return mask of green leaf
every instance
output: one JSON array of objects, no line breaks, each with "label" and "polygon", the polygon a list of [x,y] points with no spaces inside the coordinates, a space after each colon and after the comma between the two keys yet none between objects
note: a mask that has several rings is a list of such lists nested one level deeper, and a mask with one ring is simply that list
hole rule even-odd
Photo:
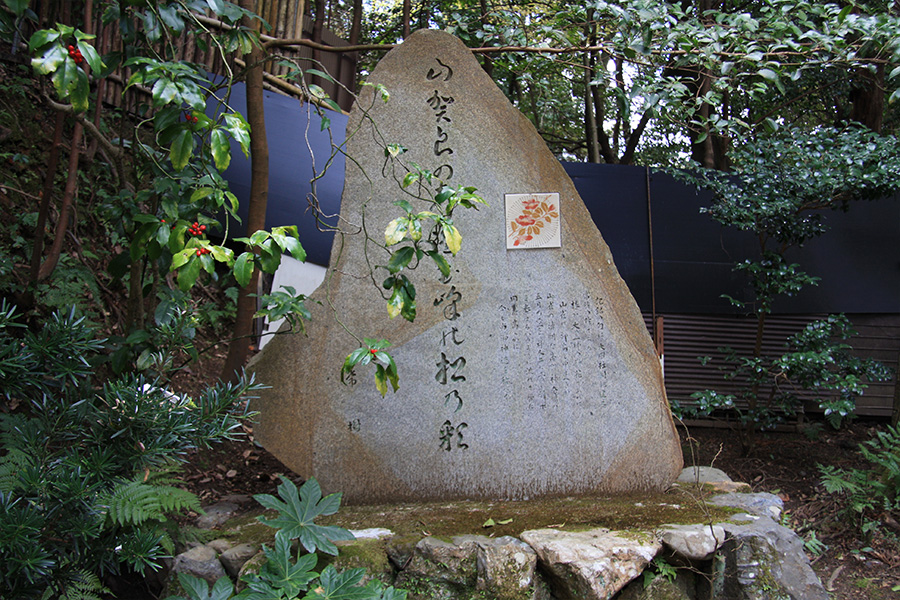
[{"label": "green leaf", "polygon": [[224,120],[226,128],[229,133],[239,144],[245,156],[249,156],[250,132],[250,127],[242,115],[238,113],[230,113],[224,115]]},{"label": "green leaf", "polygon": [[778,80],[779,76],[776,72],[772,70],[767,68],[763,68],[758,71],[758,74],[764,78],[773,82]]},{"label": "green leaf", "polygon": [[86,43],[78,42],[78,48],[88,65],[95,74],[99,74],[106,67],[93,45]]},{"label": "green leaf", "polygon": [[71,58],[66,58],[53,74],[52,81],[60,98],[69,99],[70,94],[74,91],[77,85],[78,73],[81,71]]},{"label": "green leaf", "polygon": [[178,134],[172,144],[170,150],[170,158],[173,168],[177,171],[181,171],[189,162],[192,156],[194,147],[194,137],[191,131],[185,129]]},{"label": "green leaf", "polygon": [[184,21],[178,12],[176,3],[164,5],[160,3],[157,7],[160,17],[166,26],[178,34],[184,29],[185,25]]},{"label": "green leaf", "polygon": [[50,43],[56,40],[60,37],[60,33],[55,30],[39,30],[31,36],[29,43],[29,48],[31,52],[33,52],[49,43]]},{"label": "green leaf", "polygon": [[306,252],[301,243],[296,237],[289,236],[284,239],[284,249],[291,254],[293,258],[301,262],[305,262],[307,256]]},{"label": "green leaf", "polygon": [[311,68],[309,69],[305,69],[305,74],[315,75],[320,77],[330,82],[334,83],[335,81],[330,75],[318,69]]},{"label": "green leaf", "polygon": [[183,267],[179,270],[177,278],[179,288],[185,292],[189,291],[196,281],[200,273],[202,265],[201,261],[195,256]]},{"label": "green leaf", "polygon": [[236,259],[233,268],[233,273],[236,280],[241,287],[244,287],[248,285],[251,279],[255,265],[254,264],[254,254],[250,252],[244,252]]},{"label": "green leaf", "polygon": [[25,12],[28,7],[29,0],[5,0],[6,5],[17,17],[21,17]]},{"label": "green leaf", "polygon": [[345,385],[345,376],[357,365],[363,363],[363,360],[371,355],[368,348],[362,347],[356,349],[347,356],[341,370],[341,383]]},{"label": "green leaf", "polygon": [[89,82],[87,74],[81,69],[76,67],[76,80],[75,85],[70,94],[69,99],[76,112],[85,112],[89,107]]},{"label": "green leaf", "polygon": [[205,186],[196,189],[191,195],[189,201],[191,203],[195,203],[202,199],[209,197],[215,190],[214,188]]},{"label": "green leaf", "polygon": [[379,364],[376,368],[375,378],[375,382],[376,388],[379,392],[381,394],[382,398],[385,397],[387,390],[387,386],[386,375],[385,370],[383,366]]},{"label": "green leaf", "polygon": [[281,500],[267,494],[255,495],[254,498],[267,509],[274,510],[279,513],[275,518],[258,517],[259,521],[268,526],[280,529],[278,534],[289,540],[298,539],[307,552],[313,553],[319,550],[328,554],[337,555],[338,551],[333,541],[347,541],[356,539],[348,530],[334,526],[321,526],[313,523],[317,517],[333,514],[338,510],[341,498],[340,493],[322,497],[321,489],[314,477],[305,482],[298,492],[295,484],[286,478],[282,478],[282,482],[276,490]]},{"label": "green leaf", "polygon": [[173,101],[178,95],[179,90],[177,84],[173,81],[167,78],[160,78],[155,83],[152,89],[152,95],[154,106],[158,108]]},{"label": "green leaf", "polygon": [[303,600],[366,600],[372,598],[373,592],[372,587],[359,585],[365,574],[365,570],[360,568],[352,569],[346,569],[340,573],[332,565],[328,565],[322,572],[319,578],[319,585],[305,595]]},{"label": "green leaf", "polygon": [[425,253],[432,258],[438,267],[443,277],[445,278],[449,276],[451,267],[449,263],[439,251],[433,250]]},{"label": "green leaf", "polygon": [[260,579],[277,593],[272,598],[295,598],[303,591],[307,589],[309,583],[315,579],[318,574],[312,570],[316,567],[317,558],[316,554],[307,554],[298,558],[296,562],[292,561],[291,543],[289,539],[277,533],[275,537],[275,549],[270,549],[264,546],[264,552],[267,560],[260,572]]},{"label": "green leaf", "polygon": [[411,246],[405,246],[394,253],[391,257],[386,268],[392,273],[396,273],[400,271],[408,265],[415,254],[415,249]]},{"label": "green leaf", "polygon": [[850,3],[842,9],[837,18],[837,22],[839,26],[844,22],[846,18],[854,8],[854,3]]},{"label": "green leaf", "polygon": [[212,131],[210,138],[211,151],[216,167],[219,171],[224,171],[228,168],[231,159],[230,144],[225,131],[217,128]]}]

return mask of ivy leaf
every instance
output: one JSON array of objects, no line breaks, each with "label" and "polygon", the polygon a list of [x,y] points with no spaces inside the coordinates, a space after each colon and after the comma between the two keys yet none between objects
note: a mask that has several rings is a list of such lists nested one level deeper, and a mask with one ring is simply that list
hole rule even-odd
[{"label": "ivy leaf", "polygon": [[332,555],[337,555],[338,551],[332,541],[352,540],[356,538],[346,529],[334,526],[322,526],[314,524],[314,519],[320,516],[334,514],[340,506],[341,493],[332,494],[323,498],[318,482],[313,477],[305,482],[298,492],[294,483],[284,477],[276,490],[282,501],[268,494],[255,495],[254,498],[267,509],[276,510],[279,514],[274,518],[258,517],[259,521],[268,526],[280,529],[279,534],[289,540],[298,539],[308,552],[313,553],[319,550]]}]

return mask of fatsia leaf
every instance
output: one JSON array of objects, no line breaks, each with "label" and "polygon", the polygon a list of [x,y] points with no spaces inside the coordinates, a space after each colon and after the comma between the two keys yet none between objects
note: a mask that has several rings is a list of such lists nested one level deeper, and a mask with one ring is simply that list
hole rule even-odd
[{"label": "fatsia leaf", "polygon": [[364,600],[371,599],[375,591],[373,587],[358,585],[366,572],[362,569],[347,569],[340,573],[330,564],[323,571],[319,580],[319,585],[315,587],[305,596],[303,600]]},{"label": "fatsia leaf", "polygon": [[267,525],[281,530],[279,534],[290,540],[299,539],[304,548],[310,553],[320,550],[328,554],[337,555],[337,548],[332,541],[353,540],[353,536],[348,530],[334,526],[321,526],[314,523],[316,517],[333,514],[340,505],[341,493],[332,494],[323,498],[319,484],[313,477],[303,484],[299,491],[294,483],[287,479],[283,479],[277,490],[281,500],[267,494],[257,495],[253,497],[267,509],[276,510],[279,514],[275,518],[258,517],[259,521]]},{"label": "fatsia leaf", "polygon": [[275,549],[263,548],[267,559],[262,573],[267,583],[274,588],[283,591],[285,598],[293,598],[299,595],[318,574],[311,570],[316,566],[317,558],[316,554],[308,554],[299,558],[296,563],[292,561],[290,540],[278,533],[275,537]]}]

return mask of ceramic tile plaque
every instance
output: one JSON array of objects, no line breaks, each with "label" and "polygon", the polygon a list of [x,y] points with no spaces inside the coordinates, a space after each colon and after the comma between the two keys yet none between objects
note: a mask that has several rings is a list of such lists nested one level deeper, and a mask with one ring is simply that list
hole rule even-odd
[{"label": "ceramic tile plaque", "polygon": [[561,246],[559,193],[533,193],[529,194],[505,194],[507,249],[557,248]]}]

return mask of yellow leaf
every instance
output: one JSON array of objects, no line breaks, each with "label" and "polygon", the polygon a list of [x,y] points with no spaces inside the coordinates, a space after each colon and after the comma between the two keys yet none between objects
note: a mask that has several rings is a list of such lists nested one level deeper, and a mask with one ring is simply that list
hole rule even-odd
[{"label": "yellow leaf", "polygon": [[398,243],[404,239],[408,226],[408,218],[400,217],[390,222],[385,231],[385,239],[386,245],[390,246]]},{"label": "yellow leaf", "polygon": [[443,227],[444,236],[448,247],[454,257],[460,249],[462,240],[461,235],[454,225],[444,224]]}]

